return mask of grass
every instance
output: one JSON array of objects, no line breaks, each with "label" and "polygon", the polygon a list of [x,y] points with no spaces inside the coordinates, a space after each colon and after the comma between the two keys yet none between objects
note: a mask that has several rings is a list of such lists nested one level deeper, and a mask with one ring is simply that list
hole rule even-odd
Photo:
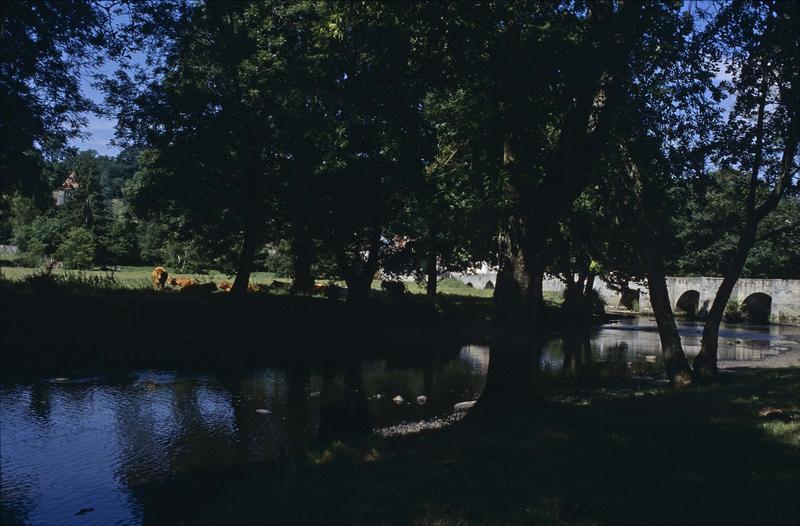
[{"label": "grass", "polygon": [[[442,280],[442,293],[432,300],[410,283],[412,293],[396,298],[381,291],[379,282],[357,312],[343,302],[319,297],[290,296],[285,292],[250,294],[241,299],[222,292],[192,296],[171,290],[160,293],[149,287],[149,268],[138,267],[111,273],[101,272],[55,273],[55,279],[35,278],[36,270],[20,268],[4,269],[0,283],[0,356],[3,362],[2,376],[58,371],[65,373],[90,372],[107,368],[144,367],[225,367],[233,365],[273,365],[294,360],[377,355],[449,352],[463,344],[487,342],[490,331],[491,300],[486,291],[476,291],[454,280]],[[568,321],[554,301],[547,303],[544,314],[547,328],[557,330]],[[277,278],[261,272],[253,277],[257,283],[268,284]],[[199,276],[203,281],[220,279],[213,275]]]},{"label": "grass", "polygon": [[[509,412],[476,409],[464,420],[445,429],[389,439],[370,436],[320,446],[304,456],[266,464],[183,474],[169,481],[131,488],[143,508],[145,521],[196,524],[252,524],[267,521],[277,524],[393,524],[442,525],[495,524],[589,525],[760,524],[796,526],[800,518],[797,490],[800,486],[800,369],[727,374],[721,385],[678,392],[637,393],[623,398],[594,395],[578,402],[547,401]],[[795,416],[791,422],[774,421],[758,416],[764,406],[778,407]]]},{"label": "grass", "polygon": [[[58,271],[55,275],[68,276],[82,276],[86,278],[106,278],[112,275],[120,288],[131,289],[149,289],[151,285],[151,277],[152,267],[121,267],[120,271],[112,272],[92,270],[84,271]],[[480,298],[491,298],[494,290],[476,289],[470,287],[458,280],[447,278],[440,281],[437,288],[440,294]],[[11,282],[21,282],[27,277],[37,274],[41,269],[30,267],[1,266],[0,269],[1,275]],[[211,271],[206,274],[198,274],[170,272],[170,276],[192,278],[199,282],[213,281],[217,283],[232,280],[227,274],[216,271]],[[267,272],[256,272],[251,275],[251,283],[261,285],[269,285],[275,280],[290,282],[291,278]],[[425,286],[409,281],[406,285],[409,292],[413,294],[425,294]],[[551,303],[558,304],[562,301],[561,295],[557,293],[545,292],[545,300]],[[341,286],[345,286],[344,282],[332,280],[318,280],[319,283],[335,283]],[[375,280],[372,285],[373,290],[381,290],[381,281]]]},{"label": "grass", "polygon": [[[152,267],[123,267],[118,271],[114,272],[93,270],[81,271],[55,271],[56,276],[77,276],[105,278],[112,275],[120,288],[131,289],[149,289],[151,285],[151,277]],[[30,267],[2,267],[0,269],[7,280],[14,282],[21,282],[27,277],[37,274],[41,269]],[[199,282],[213,281],[218,283],[222,281],[232,281],[226,274],[214,271],[207,274],[177,273],[170,273],[171,276],[192,278]],[[257,272],[251,276],[251,282],[263,285],[271,284],[274,279],[282,279],[273,273]]]}]

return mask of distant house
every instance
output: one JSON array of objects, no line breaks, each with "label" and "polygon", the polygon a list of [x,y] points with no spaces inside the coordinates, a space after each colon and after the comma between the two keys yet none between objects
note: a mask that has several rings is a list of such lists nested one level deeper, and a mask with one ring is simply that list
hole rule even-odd
[{"label": "distant house", "polygon": [[74,190],[78,188],[79,184],[77,178],[77,173],[73,170],[58,189],[54,190],[52,194],[56,206],[63,206],[69,198],[69,194]]}]

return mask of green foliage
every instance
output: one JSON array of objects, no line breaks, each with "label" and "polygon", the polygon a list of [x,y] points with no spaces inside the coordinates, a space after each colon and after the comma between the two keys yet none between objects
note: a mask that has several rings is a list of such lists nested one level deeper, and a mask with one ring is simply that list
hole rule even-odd
[{"label": "green foliage", "polygon": [[727,322],[734,323],[740,323],[744,321],[746,317],[746,312],[743,305],[735,300],[729,300],[725,308],[723,317]]},{"label": "green foliage", "polygon": [[[737,233],[746,220],[745,210],[741,205],[745,200],[748,178],[744,173],[732,170],[722,170],[709,174],[708,180],[698,184],[698,188],[684,199],[684,214],[674,214],[677,238],[680,244],[673,253],[668,271],[678,275],[694,275],[717,276],[722,275],[735,250],[739,237]],[[741,277],[796,279],[800,276],[800,199],[795,195],[789,194],[782,199],[777,208],[759,224],[756,244],[751,249]],[[756,192],[760,199],[765,199],[769,191],[765,182],[759,181]]]},{"label": "green foliage", "polygon": [[137,235],[137,225],[133,217],[128,213],[123,213],[112,222],[108,235],[105,240],[105,249],[109,256],[109,261],[116,265],[127,265],[136,264],[141,261],[139,243]]},{"label": "green foliage", "polygon": [[62,243],[64,235],[63,225],[57,216],[46,214],[37,217],[28,224],[18,226],[15,232],[14,240],[20,251],[23,261],[29,265],[36,266],[42,264],[47,257],[54,256],[58,247]]},{"label": "green foliage", "polygon": [[77,227],[73,227],[67,233],[63,241],[59,246],[56,255],[59,259],[63,261],[65,267],[71,269],[86,269],[91,267],[95,259],[97,244],[93,235],[88,229]]},{"label": "green foliage", "polygon": [[291,243],[287,240],[282,240],[275,244],[265,247],[265,256],[263,260],[263,271],[270,272],[282,276],[291,276],[293,272],[292,264]]}]

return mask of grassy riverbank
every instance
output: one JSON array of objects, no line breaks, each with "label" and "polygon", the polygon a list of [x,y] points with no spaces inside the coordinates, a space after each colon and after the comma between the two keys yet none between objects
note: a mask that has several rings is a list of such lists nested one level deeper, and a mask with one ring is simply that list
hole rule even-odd
[{"label": "grassy riverbank", "polygon": [[[115,288],[138,290],[148,290],[151,286],[151,277],[152,267],[122,267],[115,272],[98,270],[80,271],[57,271],[56,276],[85,280],[96,280],[110,283]],[[438,293],[446,295],[453,295],[482,298],[491,298],[494,290],[486,289],[474,289],[455,279],[443,279],[438,284]],[[0,273],[6,280],[19,283],[29,277],[40,273],[41,269],[30,267],[0,266]],[[234,281],[226,274],[214,270],[203,274],[183,273],[171,271],[170,276],[181,278],[191,278],[199,282],[209,282]],[[290,282],[290,278],[267,272],[256,272],[251,275],[251,283],[262,286],[269,285],[275,280]],[[409,281],[406,286],[411,294],[425,294],[425,286]],[[548,301],[559,303],[561,299],[560,294],[546,293],[546,297]],[[321,283],[336,283],[341,286],[345,286],[344,282],[329,280],[317,280]],[[375,280],[372,286],[373,290],[380,290],[380,281]]]},{"label": "grassy riverbank", "polygon": [[[796,526],[800,518],[800,502],[797,498],[800,474],[800,369],[725,374],[721,385],[682,392],[628,392],[624,396],[590,395],[550,401],[511,413],[479,412],[448,428],[403,437],[385,438],[371,437],[325,446],[299,459],[218,471],[185,473],[167,482],[134,487],[133,494],[143,507],[145,521],[196,524],[249,524],[267,521],[277,524],[407,524],[432,525],[506,524],[583,525],[763,524]],[[769,407],[783,411],[767,417],[758,415]]]},{"label": "grassy riverbank", "polygon": [[[213,368],[325,358],[341,358],[374,354],[448,352],[464,344],[486,342],[490,331],[491,298],[461,284],[448,283],[434,301],[417,292],[394,298],[376,289],[357,312],[343,302],[320,297],[293,297],[284,292],[250,294],[242,299],[223,293],[191,295],[170,291],[159,293],[142,286],[128,286],[145,278],[132,272],[127,281],[117,275],[112,279],[102,274],[71,275],[57,279],[0,280],[0,326],[4,375],[30,372],[65,373],[136,367],[192,367]],[[556,328],[566,322],[552,297],[546,307],[547,327]],[[272,276],[261,276],[271,282]]]}]

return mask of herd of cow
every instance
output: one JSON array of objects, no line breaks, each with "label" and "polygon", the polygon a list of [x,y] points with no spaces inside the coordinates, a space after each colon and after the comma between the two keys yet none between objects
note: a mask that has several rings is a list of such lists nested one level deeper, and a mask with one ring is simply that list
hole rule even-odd
[{"label": "herd of cow", "polygon": [[[170,277],[165,267],[156,266],[151,273],[151,280],[154,289],[162,291],[168,286],[185,293],[209,293],[218,291],[225,292],[230,292],[234,284],[228,281],[223,281],[218,284],[211,282],[199,282],[191,278],[181,277]],[[293,290],[290,283],[274,280],[270,286],[264,286],[250,283],[247,288],[249,293],[257,293],[268,292],[269,290],[276,291],[299,292]],[[343,289],[335,285],[314,284],[312,289],[307,293],[324,295],[328,297],[340,294]]]}]

